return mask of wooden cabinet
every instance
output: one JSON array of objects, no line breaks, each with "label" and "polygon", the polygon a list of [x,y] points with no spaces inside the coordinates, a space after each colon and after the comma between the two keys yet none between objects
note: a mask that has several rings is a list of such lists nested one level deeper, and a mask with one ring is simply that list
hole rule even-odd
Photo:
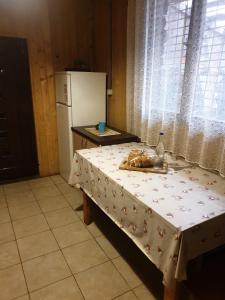
[{"label": "wooden cabinet", "polygon": [[[110,128],[120,133],[119,135],[106,136],[102,136],[102,137],[94,135],[85,129],[87,126],[81,126],[79,127],[74,127],[72,128],[73,136],[73,151],[75,152],[76,150],[92,148],[96,147],[123,143],[134,142],[139,142],[140,140],[138,137],[132,134],[114,128]],[[88,126],[89,127],[93,127],[94,125],[92,126]]]},{"label": "wooden cabinet", "polygon": [[92,148],[97,147],[99,146],[89,140],[86,139],[86,148]]},{"label": "wooden cabinet", "polygon": [[73,151],[79,150],[82,149],[86,149],[91,148],[99,146],[88,139],[79,134],[75,132],[73,132]]},{"label": "wooden cabinet", "polygon": [[83,137],[78,134],[73,132],[73,151],[82,149],[83,147],[82,148],[83,142]]}]

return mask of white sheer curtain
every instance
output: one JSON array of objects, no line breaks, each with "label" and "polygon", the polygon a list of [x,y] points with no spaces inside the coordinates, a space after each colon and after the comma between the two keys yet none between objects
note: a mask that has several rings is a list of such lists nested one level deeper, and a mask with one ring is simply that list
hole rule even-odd
[{"label": "white sheer curtain", "polygon": [[165,134],[165,145],[167,150],[182,156],[187,160],[198,164],[205,168],[217,170],[225,177],[225,0],[128,0],[128,32],[127,55],[127,130],[140,136],[142,140],[153,145],[157,142],[159,131],[163,130]]}]

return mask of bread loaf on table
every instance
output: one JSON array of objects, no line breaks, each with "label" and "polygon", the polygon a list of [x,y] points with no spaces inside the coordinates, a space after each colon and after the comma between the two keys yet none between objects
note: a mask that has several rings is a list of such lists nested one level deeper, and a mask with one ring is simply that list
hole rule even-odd
[{"label": "bread loaf on table", "polygon": [[132,166],[133,167],[137,167],[142,168],[151,167],[160,163],[159,159],[157,155],[153,155],[149,156],[144,150],[131,150],[128,157],[128,165]]}]

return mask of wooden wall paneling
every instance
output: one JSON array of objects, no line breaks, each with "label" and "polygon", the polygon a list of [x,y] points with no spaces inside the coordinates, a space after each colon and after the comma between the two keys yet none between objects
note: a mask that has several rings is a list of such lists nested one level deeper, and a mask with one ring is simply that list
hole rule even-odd
[{"label": "wooden wall paneling", "polygon": [[112,88],[113,92],[113,96],[108,96],[108,124],[119,129],[126,130],[126,41],[127,19],[127,0],[94,0],[94,68],[95,71],[106,72],[108,75],[108,88]]},{"label": "wooden wall paneling", "polygon": [[[56,71],[62,71],[66,67],[70,65],[72,60],[73,44],[72,45],[73,36],[75,40],[75,35],[73,29],[72,23],[75,16],[74,10],[74,6],[71,1],[66,0],[62,2],[61,0],[48,0],[49,12],[49,16],[51,32],[51,37],[53,53],[53,57],[54,67]],[[70,1],[72,5],[69,10]]]},{"label": "wooden wall paneling", "polygon": [[109,124],[114,127],[124,130],[126,130],[126,46],[127,14],[127,0],[113,0],[112,3],[112,86],[113,94],[109,102]]},{"label": "wooden wall paneling", "polygon": [[[126,16],[127,0],[99,0],[94,2],[90,0],[20,0],[18,5],[18,0],[0,0],[0,35],[22,37],[27,38],[29,55],[35,123],[40,175],[48,175],[56,173],[58,169],[57,148],[56,115],[54,87],[54,70],[61,70],[73,64],[74,59],[83,59],[93,70],[111,73],[111,51],[110,42],[112,42],[112,83],[113,95],[109,101],[109,124],[124,130],[126,126],[125,108],[126,54]],[[112,8],[112,41],[110,37],[110,16]]]},{"label": "wooden wall paneling", "polygon": [[61,71],[68,67],[73,66],[74,59],[78,59],[82,60],[92,68],[93,68],[93,37],[92,28],[93,30],[92,22],[93,22],[92,18],[93,4],[91,0],[47,0],[49,9],[49,18],[50,22],[53,57],[55,71]]},{"label": "wooden wall paneling", "polygon": [[76,22],[75,26],[77,39],[77,54],[78,58],[80,58],[89,66],[91,71],[93,71],[93,46],[94,48],[93,41],[93,0],[77,0],[76,19],[75,17]]},{"label": "wooden wall paneling", "polygon": [[40,60],[43,63],[40,67],[40,74],[42,90],[42,94],[44,103],[45,114],[45,128],[41,129],[45,131],[47,141],[46,145],[48,150],[48,173],[57,173],[58,169],[58,149],[56,116],[55,95],[54,75],[54,71],[52,57],[52,50],[51,45],[50,30],[48,9],[47,0],[38,0],[42,2],[41,9],[41,13],[38,15],[42,16],[40,30],[40,39],[42,39],[43,47],[40,53],[42,57]]},{"label": "wooden wall paneling", "polygon": [[56,129],[56,118],[53,82],[52,78],[53,74],[53,69],[51,53],[51,48],[48,18],[48,13],[46,4],[46,0],[20,0],[19,5],[17,0],[1,0],[0,5],[0,35],[7,36],[23,37],[27,39],[29,56],[31,79],[34,114],[39,166],[39,172],[41,176],[53,174],[58,172],[57,140]]},{"label": "wooden wall paneling", "polygon": [[[53,77],[54,72],[53,69],[50,36],[47,5],[45,0],[41,0],[36,2],[34,8],[36,13],[32,21],[35,25],[33,32],[34,36],[34,41],[36,45],[35,50],[35,54],[36,62],[33,67],[34,69],[34,78],[39,78],[36,85],[35,98],[34,98],[36,110],[36,124],[38,128],[38,134],[39,140],[38,147],[39,153],[40,175],[44,176],[58,172],[58,154],[56,126],[56,114],[55,101]],[[33,40],[32,36],[30,40]]]},{"label": "wooden wall paneling", "polygon": [[[36,133],[38,152],[39,168],[39,172],[43,175],[48,174],[48,152],[46,148],[47,143],[47,139],[46,134],[42,135],[42,131],[45,127],[45,115],[46,111],[45,108],[43,92],[41,84],[41,81],[43,77],[44,70],[40,70],[43,63],[41,60],[43,60],[42,51],[43,44],[41,43],[42,39],[41,34],[41,30],[38,30],[36,23],[37,23],[37,17],[40,18],[40,9],[38,3],[33,3],[36,14],[32,15],[32,20],[29,31],[27,33],[28,42],[30,47],[29,47],[31,55],[30,54],[31,61],[30,61],[32,85],[33,97],[34,114],[35,120]],[[31,37],[31,31],[34,34]],[[29,16],[28,18],[31,17],[30,13]],[[44,152],[46,152],[44,156]],[[42,107],[42,109],[39,108]]]},{"label": "wooden wall paneling", "polygon": [[[93,51],[94,71],[99,72],[103,72],[107,73],[107,88],[110,89],[112,85],[111,54],[111,0],[94,0],[93,11],[93,41],[94,47]],[[107,122],[109,119],[109,108],[108,104],[111,97],[107,97]]]},{"label": "wooden wall paneling", "polygon": [[[112,1],[112,81],[113,95],[109,101],[109,124],[125,130],[125,64],[126,42],[126,0],[95,0],[94,2],[90,0],[38,0],[20,0],[19,5],[17,0],[1,0],[0,5],[0,35],[23,37],[27,38],[29,53],[35,122],[40,175],[47,175],[55,173],[58,171],[55,97],[54,90],[54,70],[61,70],[73,64],[74,59],[83,59],[93,70],[104,72],[111,74],[111,26],[110,21]],[[49,32],[49,21],[51,30]]]},{"label": "wooden wall paneling", "polygon": [[93,53],[94,59],[94,71],[101,72],[106,72],[108,76],[108,86],[111,87],[111,0],[94,0],[94,5],[93,7],[94,11],[93,24],[94,28],[93,32],[94,36],[94,49]]}]

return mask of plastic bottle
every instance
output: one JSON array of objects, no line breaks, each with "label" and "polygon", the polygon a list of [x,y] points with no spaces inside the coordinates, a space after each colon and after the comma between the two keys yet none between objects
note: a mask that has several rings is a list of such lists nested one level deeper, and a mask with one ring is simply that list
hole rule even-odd
[{"label": "plastic bottle", "polygon": [[155,149],[155,151],[158,156],[161,163],[163,163],[164,159],[164,155],[165,151],[163,139],[164,139],[164,133],[162,132],[160,132],[159,137],[159,139]]}]

